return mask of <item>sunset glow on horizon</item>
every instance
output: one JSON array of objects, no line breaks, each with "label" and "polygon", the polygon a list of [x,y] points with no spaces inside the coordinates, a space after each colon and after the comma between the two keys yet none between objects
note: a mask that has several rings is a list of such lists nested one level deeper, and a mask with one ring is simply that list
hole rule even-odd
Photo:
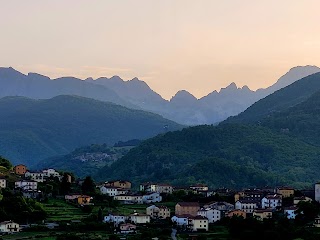
[{"label": "sunset glow on horizon", "polygon": [[270,86],[291,68],[296,66],[311,65],[320,66],[320,35],[319,28],[320,16],[318,12],[320,8],[320,2],[316,0],[263,0],[259,1],[241,0],[229,0],[225,1],[207,0],[194,1],[190,0],[166,0],[162,1],[150,0],[96,1],[72,0],[42,1],[38,0],[22,1],[7,1],[1,0],[0,17],[1,36],[0,41],[0,66],[6,67],[10,66],[24,73],[35,72],[54,78],[65,76],[74,76],[82,79],[117,75],[126,80],[136,77],[144,81],[154,90],[167,99],[183,88],[199,98],[213,91],[225,87],[234,82],[240,87],[246,85],[253,90]]}]

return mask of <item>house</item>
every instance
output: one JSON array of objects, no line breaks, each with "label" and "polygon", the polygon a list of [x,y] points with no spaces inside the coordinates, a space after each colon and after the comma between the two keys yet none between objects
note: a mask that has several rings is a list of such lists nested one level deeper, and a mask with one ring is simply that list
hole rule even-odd
[{"label": "house", "polygon": [[136,230],[136,225],[129,223],[122,223],[124,224],[120,224],[120,233],[125,234],[130,233],[134,233]]},{"label": "house", "polygon": [[31,180],[19,180],[21,181],[16,181],[15,184],[15,188],[19,188],[23,190],[37,190],[37,184],[39,184],[35,181]]},{"label": "house", "polygon": [[205,217],[208,219],[209,223],[213,223],[220,220],[221,218],[221,211],[216,209],[208,208],[203,208],[198,211],[197,215]]},{"label": "house", "polygon": [[246,219],[246,214],[247,216],[246,212],[238,209],[230,211],[226,214],[226,216],[231,218],[231,217],[235,216],[242,217],[245,219]]},{"label": "house", "polygon": [[25,173],[25,177],[34,181],[39,182],[44,182],[44,173],[42,172],[31,172],[28,171]]},{"label": "house", "polygon": [[282,206],[282,200],[281,196],[274,194],[276,195],[268,195],[263,198],[262,198],[261,202],[261,206],[263,209],[267,208],[276,209]]},{"label": "house", "polygon": [[277,188],[276,189],[276,193],[280,194],[284,197],[282,198],[286,198],[289,197],[294,196],[294,188],[288,187],[279,187]]},{"label": "house", "polygon": [[248,200],[238,200],[235,204],[235,209],[241,210],[247,213],[253,213],[254,209],[257,209],[258,207],[258,203],[256,201]]},{"label": "house", "polygon": [[18,232],[20,231],[20,227],[19,224],[12,221],[5,221],[0,223],[0,232],[3,233],[13,233]]},{"label": "house", "polygon": [[153,192],[153,193],[146,194],[142,196],[142,199],[143,203],[147,204],[151,203],[155,203],[163,201],[162,200],[162,196],[159,195],[161,194],[157,192]]},{"label": "house", "polygon": [[188,219],[188,226],[189,230],[194,231],[200,231],[198,230],[208,231],[209,226],[209,222],[207,218],[202,216],[193,216],[189,218]]},{"label": "house", "polygon": [[6,188],[7,184],[7,182],[5,178],[4,177],[0,177],[0,188]]},{"label": "house", "polygon": [[27,167],[25,165],[21,164],[17,165],[16,165],[13,170],[14,170],[14,173],[18,175],[24,175],[26,173],[27,169]]},{"label": "house", "polygon": [[54,169],[50,168],[51,169],[45,169],[42,171],[44,175],[45,178],[54,177],[58,177],[58,178],[60,177],[60,173],[58,172]]},{"label": "house", "polygon": [[297,212],[298,208],[294,206],[290,206],[292,207],[288,207],[284,208],[284,213],[287,217],[289,219],[295,219],[296,215],[296,210]]},{"label": "house", "polygon": [[77,201],[78,204],[81,205],[89,205],[91,200],[92,200],[92,197],[85,195],[80,195],[82,196],[78,196]]},{"label": "house", "polygon": [[150,216],[146,214],[136,213],[132,213],[134,214],[129,215],[129,219],[132,223],[137,224],[143,224],[150,223]]},{"label": "house", "polygon": [[109,214],[109,215],[104,217],[104,222],[109,222],[114,223],[115,226],[117,226],[122,223],[126,223],[125,222],[128,218],[127,216],[120,214]]},{"label": "house", "polygon": [[117,181],[109,181],[105,182],[105,186],[118,187],[118,188],[131,189],[131,184],[132,186],[131,182],[127,181],[119,180],[115,180]]},{"label": "house", "polygon": [[195,184],[197,185],[193,185],[189,187],[189,188],[195,192],[196,193],[198,191],[208,191],[209,189],[207,185],[203,184]]},{"label": "house", "polygon": [[175,205],[175,214],[177,215],[190,214],[192,216],[197,216],[198,211],[200,208],[199,203],[197,202],[180,202]]},{"label": "house", "polygon": [[293,202],[295,207],[296,206],[300,203],[298,202],[307,202],[311,203],[312,201],[312,199],[308,197],[304,196],[300,197],[294,197]]},{"label": "house", "polygon": [[158,206],[152,205],[146,208],[146,214],[150,216],[153,219],[165,219],[170,217],[170,209],[168,207],[164,206]]},{"label": "house", "polygon": [[193,216],[189,215],[190,214],[184,214],[182,215],[176,215],[171,218],[171,221],[177,225],[177,226],[184,227],[182,226],[187,227],[188,223],[188,219]]},{"label": "house", "polygon": [[265,193],[265,192],[259,189],[252,189],[254,190],[249,189],[244,191],[239,192],[234,195],[235,202],[239,200],[250,200],[260,202],[263,197],[264,197]]},{"label": "house", "polygon": [[73,194],[71,195],[65,195],[65,200],[70,201],[72,201],[78,199],[79,196],[80,198],[81,194]]},{"label": "house", "polygon": [[114,196],[127,194],[130,191],[127,189],[117,187],[109,186],[101,186],[100,188],[100,192],[105,195],[112,196],[112,197]]},{"label": "house", "polygon": [[36,199],[40,198],[42,196],[42,192],[38,190],[33,190],[29,189],[31,190],[24,190],[22,191],[23,197],[27,198]]},{"label": "house", "polygon": [[234,210],[234,205],[226,202],[211,202],[206,204],[205,203],[204,208],[210,208],[218,210],[221,212],[221,218],[225,216],[226,213],[232,210]]},{"label": "house", "polygon": [[319,216],[314,219],[314,224],[312,224],[316,227],[320,227],[320,217]]},{"label": "house", "polygon": [[120,201],[123,204],[143,204],[143,199],[142,201],[143,196],[142,195],[130,194],[126,194],[124,195],[120,195],[114,196],[114,200]]},{"label": "house", "polygon": [[167,184],[159,184],[147,182],[147,183],[140,184],[140,191],[149,192],[166,193],[171,194],[173,191],[173,187],[171,185]]},{"label": "house", "polygon": [[257,219],[262,221],[263,219],[267,219],[272,218],[272,209],[255,209],[253,212],[253,217],[255,217]]}]

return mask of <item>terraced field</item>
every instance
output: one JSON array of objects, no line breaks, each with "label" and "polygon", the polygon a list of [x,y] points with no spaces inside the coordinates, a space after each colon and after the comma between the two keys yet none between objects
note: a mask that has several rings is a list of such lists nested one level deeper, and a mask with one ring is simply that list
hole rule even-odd
[{"label": "terraced field", "polygon": [[47,221],[63,221],[80,220],[88,216],[88,214],[81,211],[81,209],[71,205],[67,203],[63,200],[57,199],[49,199],[48,203],[44,203],[44,207],[48,215]]}]

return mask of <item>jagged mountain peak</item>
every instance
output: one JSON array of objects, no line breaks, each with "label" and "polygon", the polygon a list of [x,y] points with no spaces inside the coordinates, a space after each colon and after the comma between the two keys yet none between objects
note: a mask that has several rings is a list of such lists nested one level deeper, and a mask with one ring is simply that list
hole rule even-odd
[{"label": "jagged mountain peak", "polygon": [[170,102],[177,99],[182,99],[197,100],[197,98],[191,94],[191,93],[185,90],[181,90],[179,91],[171,98]]}]

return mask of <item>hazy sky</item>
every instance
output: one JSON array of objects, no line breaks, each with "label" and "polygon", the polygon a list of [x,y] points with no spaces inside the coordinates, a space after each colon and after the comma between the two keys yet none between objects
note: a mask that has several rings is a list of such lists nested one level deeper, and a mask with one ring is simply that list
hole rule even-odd
[{"label": "hazy sky", "polygon": [[199,98],[234,81],[239,86],[247,85],[252,89],[269,86],[292,67],[299,65],[320,65],[320,0],[100,0],[19,0],[0,0],[0,66],[11,66],[24,73],[37,72],[53,77],[71,75],[83,78],[118,75],[125,79],[137,77],[145,81],[156,91],[166,98],[170,98],[177,90],[186,89]]}]

